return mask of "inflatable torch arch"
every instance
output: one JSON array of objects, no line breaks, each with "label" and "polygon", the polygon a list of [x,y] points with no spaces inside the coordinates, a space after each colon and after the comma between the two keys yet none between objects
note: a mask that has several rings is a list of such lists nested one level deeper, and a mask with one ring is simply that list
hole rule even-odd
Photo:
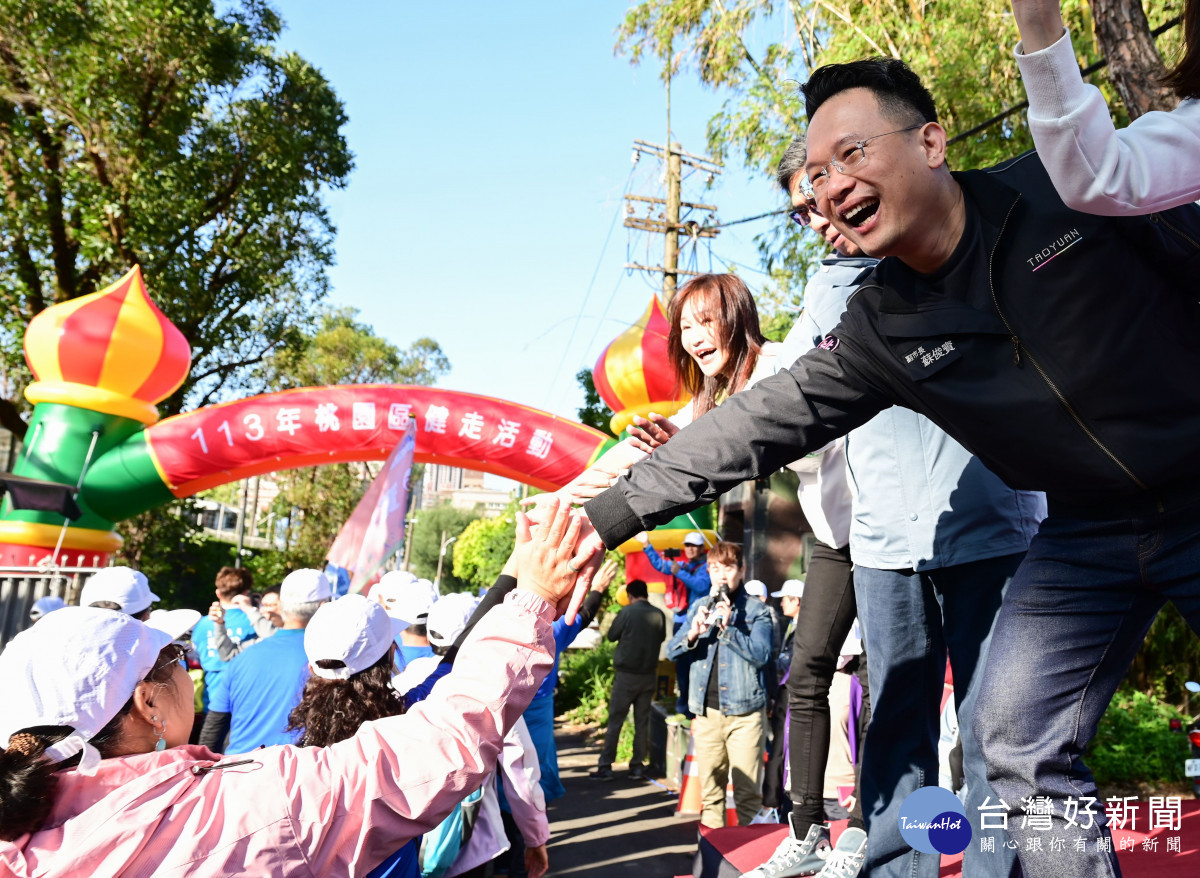
[{"label": "inflatable torch arch", "polygon": [[191,363],[188,342],[150,299],[137,267],[102,291],[48,308],[32,320],[25,337],[26,358],[36,379],[25,392],[35,409],[15,474],[78,488],[75,499],[83,515],[65,526],[57,513],[13,509],[7,501],[0,512],[0,565],[33,565],[59,552],[74,563],[99,565],[122,544],[113,523],[176,499],[257,474],[325,463],[384,459],[412,423],[416,435],[416,461],[448,464],[504,476],[549,490],[562,486],[595,459],[613,440],[596,429],[526,406],[474,394],[410,385],[359,385],[297,389],[211,406],[159,421],[156,405],[182,385]]}]

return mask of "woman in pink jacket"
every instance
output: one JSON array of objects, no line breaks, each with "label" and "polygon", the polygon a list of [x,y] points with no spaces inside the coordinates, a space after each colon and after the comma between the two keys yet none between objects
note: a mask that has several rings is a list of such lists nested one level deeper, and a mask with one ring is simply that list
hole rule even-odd
[{"label": "woman in pink jacket", "polygon": [[538,526],[518,523],[519,588],[483,618],[460,653],[459,666],[426,700],[404,714],[364,724],[355,736],[328,747],[274,746],[227,760],[201,747],[185,746],[192,719],[191,684],[167,635],[122,614],[91,608],[64,608],[14,639],[0,657],[0,743],[0,874],[16,876],[220,876],[246,874],[302,876],[365,875],[413,836],[433,828],[494,769],[504,736],[523,711],[552,662],[550,625],[557,612],[570,601],[579,565],[573,555],[581,524],[578,517],[555,503]]}]

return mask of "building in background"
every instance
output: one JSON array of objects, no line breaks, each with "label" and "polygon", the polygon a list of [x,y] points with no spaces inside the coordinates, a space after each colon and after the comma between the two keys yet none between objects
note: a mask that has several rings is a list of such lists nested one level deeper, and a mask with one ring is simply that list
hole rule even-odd
[{"label": "building in background", "polygon": [[455,508],[469,510],[481,505],[487,517],[496,517],[504,511],[513,498],[513,491],[485,488],[483,473],[437,464],[427,464],[424,470],[414,508],[425,509],[436,507],[448,502]]}]

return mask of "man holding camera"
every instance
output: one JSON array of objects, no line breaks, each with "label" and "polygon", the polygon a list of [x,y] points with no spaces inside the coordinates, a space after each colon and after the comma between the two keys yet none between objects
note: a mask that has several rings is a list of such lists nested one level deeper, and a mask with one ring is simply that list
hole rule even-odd
[{"label": "man holding camera", "polygon": [[748,825],[761,808],[766,696],[760,669],[772,658],[772,620],[764,602],[748,599],[742,588],[742,548],[734,543],[718,542],[708,554],[707,570],[717,594],[692,603],[685,623],[668,645],[667,658],[677,660],[690,654],[692,660],[687,702],[695,716],[692,727],[703,808],[700,823],[711,828],[724,827],[726,785],[732,770],[735,803],[739,825]]}]

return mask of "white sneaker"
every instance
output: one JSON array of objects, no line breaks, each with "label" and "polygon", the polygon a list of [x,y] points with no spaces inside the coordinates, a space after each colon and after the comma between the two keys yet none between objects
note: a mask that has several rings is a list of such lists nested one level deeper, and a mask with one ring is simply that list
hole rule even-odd
[{"label": "white sneaker", "polygon": [[757,868],[744,874],[743,878],[798,878],[815,875],[824,867],[831,852],[828,826],[815,824],[810,827],[804,841],[797,840],[791,832],[780,844],[769,860]]},{"label": "white sneaker", "polygon": [[779,824],[778,808],[773,808],[763,807],[750,822],[750,825],[763,824]]},{"label": "white sneaker", "polygon": [[843,831],[835,848],[831,851],[823,869],[818,874],[818,878],[856,878],[864,866],[868,837],[862,829],[851,827]]}]

